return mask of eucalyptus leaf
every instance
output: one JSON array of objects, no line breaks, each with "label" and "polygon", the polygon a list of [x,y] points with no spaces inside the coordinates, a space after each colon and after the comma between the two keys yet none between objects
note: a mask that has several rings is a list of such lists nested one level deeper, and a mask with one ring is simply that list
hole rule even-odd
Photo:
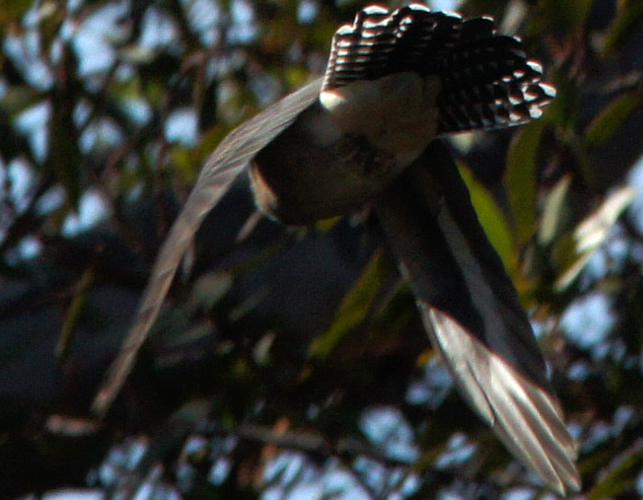
[{"label": "eucalyptus leaf", "polygon": [[385,282],[392,272],[391,266],[388,257],[380,250],[373,256],[360,277],[341,303],[334,321],[328,330],[318,337],[311,345],[308,352],[310,357],[324,359],[330,355],[343,339],[365,322],[371,312]]},{"label": "eucalyptus leaf", "polygon": [[564,290],[570,286],[585,266],[594,252],[598,250],[607,240],[611,230],[623,212],[635,199],[636,193],[634,189],[628,186],[624,186],[614,192],[603,202],[599,208],[581,222],[574,231],[574,238],[576,247],[577,259],[563,271],[557,280],[555,286],[556,290]]},{"label": "eucalyptus leaf", "polygon": [[619,463],[614,467],[601,479],[597,482],[588,494],[588,500],[597,500],[607,498],[615,498],[627,491],[634,485],[636,474],[639,474],[643,467],[643,440],[639,438],[633,445],[629,451],[624,453],[625,456],[620,457]]},{"label": "eucalyptus leaf", "polygon": [[536,173],[537,157],[545,125],[543,121],[534,121],[515,133],[511,143],[507,158],[507,171],[505,177],[513,219],[513,225],[517,245],[520,249],[527,243],[534,233],[536,226]]},{"label": "eucalyptus leaf", "polygon": [[572,178],[568,175],[559,180],[557,184],[550,191],[545,199],[544,208],[538,233],[538,241],[540,245],[545,246],[552,244],[557,236],[561,233],[567,218],[567,199]]},{"label": "eucalyptus leaf", "polygon": [[632,113],[641,107],[643,103],[643,91],[637,90],[638,91],[626,92],[615,99],[609,104],[591,121],[586,130],[585,137],[585,145],[589,148],[596,148],[601,146],[608,142],[612,137],[616,135],[619,129]]},{"label": "eucalyptus leaf", "polygon": [[614,54],[627,39],[631,35],[635,34],[643,19],[643,3],[639,0],[622,0],[617,3],[618,11],[615,19],[611,24],[606,38],[604,42],[602,54],[605,56],[610,56]]},{"label": "eucalyptus leaf", "polygon": [[504,213],[491,193],[484,185],[476,180],[467,168],[459,168],[460,172],[469,190],[470,196],[480,222],[483,227],[488,238],[493,246],[500,256],[506,269],[511,270],[515,269],[517,262],[517,253],[514,238],[509,224]]}]

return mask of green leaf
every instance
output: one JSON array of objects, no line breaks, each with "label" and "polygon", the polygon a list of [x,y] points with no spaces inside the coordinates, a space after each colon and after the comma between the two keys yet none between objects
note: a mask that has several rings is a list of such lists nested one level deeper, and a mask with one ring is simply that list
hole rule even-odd
[{"label": "green leaf", "polygon": [[211,309],[216,304],[223,299],[230,290],[234,281],[232,274],[228,272],[211,272],[205,274],[198,278],[192,287],[192,291],[190,295],[190,303],[195,307],[206,309]]},{"label": "green leaf", "polygon": [[617,3],[618,7],[618,11],[616,16],[609,29],[603,45],[602,56],[609,56],[618,50],[623,42],[638,29],[643,18],[643,3],[639,0],[622,0]]},{"label": "green leaf", "polygon": [[546,29],[550,32],[554,27],[569,34],[581,30],[584,26],[592,6],[593,0],[568,0],[564,1],[554,0],[545,0],[541,2],[541,8],[545,16],[544,20]]},{"label": "green leaf", "polygon": [[7,115],[12,115],[19,113],[36,104],[41,100],[42,96],[38,91],[26,85],[15,85],[8,88],[6,92],[0,101],[0,107]]},{"label": "green leaf", "polygon": [[636,196],[636,191],[627,185],[612,193],[602,204],[598,209],[580,223],[574,232],[575,248],[577,257],[567,266],[556,282],[555,288],[560,291],[570,286],[596,251],[606,242],[612,228],[622,213],[632,202]]},{"label": "green leaf", "polygon": [[362,274],[353,287],[344,298],[340,306],[334,321],[328,330],[316,339],[311,345],[308,353],[311,358],[325,359],[340,343],[346,337],[361,325],[368,317],[384,284],[393,271],[390,260],[382,251],[378,251],[372,258]]},{"label": "green leaf", "polygon": [[597,482],[588,495],[588,500],[595,500],[607,498],[615,498],[622,494],[626,493],[634,487],[638,474],[643,467],[643,445],[640,441],[634,443],[631,449],[622,454],[619,458],[619,465],[612,469],[607,475]]},{"label": "green leaf", "polygon": [[410,287],[406,281],[401,281],[399,285],[390,298],[382,308],[374,314],[373,323],[373,329],[384,332],[388,337],[407,331],[408,326],[418,314],[415,302],[415,297]]},{"label": "green leaf", "polygon": [[315,229],[320,232],[328,232],[334,228],[343,218],[342,216],[337,216],[329,218],[320,220],[315,223]]},{"label": "green leaf", "polygon": [[66,359],[78,329],[78,325],[86,308],[88,300],[88,295],[94,284],[96,274],[95,269],[92,267],[85,271],[76,287],[76,292],[68,309],[56,347],[55,354],[59,364],[64,363]]},{"label": "green leaf", "polygon": [[572,178],[569,174],[560,179],[547,195],[544,205],[544,208],[538,233],[538,241],[540,245],[545,246],[552,244],[557,237],[561,234],[568,217],[567,208],[567,201]]},{"label": "green leaf", "polygon": [[516,133],[513,138],[509,150],[507,160],[507,170],[505,179],[512,213],[517,248],[522,248],[532,236],[536,227],[536,165],[539,148],[545,125],[542,120],[530,123]]},{"label": "green leaf", "polygon": [[170,153],[171,162],[175,173],[181,178],[182,182],[186,183],[186,184],[194,181],[194,174],[197,169],[194,160],[194,150],[180,145],[176,145],[171,148]]},{"label": "green leaf", "polygon": [[0,6],[0,35],[4,35],[4,31],[10,22],[18,22],[23,15],[31,8],[33,7],[33,0],[3,0]]},{"label": "green leaf", "polygon": [[643,92],[639,90],[628,92],[621,95],[605,107],[589,124],[585,132],[585,144],[588,149],[600,147],[610,140],[618,131],[618,130],[631,114],[640,107],[643,102]]},{"label": "green leaf", "polygon": [[635,199],[636,193],[634,189],[628,186],[624,186],[611,194],[607,198],[595,212],[579,224],[575,232],[575,236],[577,241],[577,248],[579,252],[585,252],[595,250],[603,244],[607,238],[609,232],[622,213],[631,203]]},{"label": "green leaf", "polygon": [[503,212],[495,199],[485,186],[476,180],[468,169],[460,167],[460,172],[470,192],[471,199],[481,224],[492,245],[500,256],[506,269],[515,269],[517,261],[517,255],[514,239],[508,222]]}]

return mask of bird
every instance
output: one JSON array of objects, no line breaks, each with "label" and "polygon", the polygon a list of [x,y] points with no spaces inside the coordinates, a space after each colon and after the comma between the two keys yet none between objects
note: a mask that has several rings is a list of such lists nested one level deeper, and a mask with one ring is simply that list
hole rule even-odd
[{"label": "bird", "polygon": [[548,488],[562,495],[582,488],[576,464],[577,445],[565,426],[561,406],[549,383],[545,362],[512,282],[479,223],[466,188],[440,137],[465,131],[501,129],[537,120],[555,96],[555,88],[543,80],[543,66],[528,57],[519,38],[498,33],[491,17],[463,18],[456,13],[430,10],[425,4],[413,3],[393,10],[373,4],[359,10],[352,22],[342,26],[334,33],[325,74],[276,102],[226,135],[205,163],[195,185],[158,254],[133,325],[93,402],[95,414],[104,415],[122,387],[160,310],[174,276],[202,221],[240,175],[248,176],[257,207],[270,218],[291,225],[303,225],[371,206],[403,277],[410,283],[428,336],[454,378],[461,394],[516,458],[539,475]]}]

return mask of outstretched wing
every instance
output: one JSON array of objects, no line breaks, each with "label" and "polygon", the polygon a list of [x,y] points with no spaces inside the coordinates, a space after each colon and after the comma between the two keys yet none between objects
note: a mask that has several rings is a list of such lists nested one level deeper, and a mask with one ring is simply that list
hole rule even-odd
[{"label": "outstretched wing", "polygon": [[424,324],[434,346],[440,353],[465,397],[514,455],[539,474],[550,487],[561,494],[580,488],[580,479],[574,464],[576,447],[564,424],[560,408],[547,380],[545,363],[511,281],[478,222],[466,189],[449,154],[439,142],[434,142],[423,154],[377,202],[377,212],[388,241],[415,293]]},{"label": "outstretched wing", "polygon": [[518,125],[539,117],[543,109],[555,97],[555,89],[542,81],[542,66],[536,62],[528,59],[521,41],[515,37],[497,34],[493,19],[486,17],[464,19],[458,14],[434,11],[421,4],[412,4],[393,11],[377,6],[366,7],[357,14],[352,24],[347,24],[339,28],[334,37],[322,90],[331,90],[359,80],[374,80],[394,73],[413,72],[421,76],[434,75],[439,77],[442,89],[436,103],[439,110],[438,134],[475,129],[491,129]]},{"label": "outstretched wing", "polygon": [[162,247],[155,263],[133,326],[94,401],[92,410],[101,416],[108,410],[132,368],[139,350],[157,316],[181,260],[188,248],[196,231],[205,217],[227,191],[232,183],[255,155],[294,121],[297,116],[318,98],[321,85],[321,79],[312,82],[301,89],[287,96],[233,130],[219,145],[207,161],[183,209],[174,223]]}]

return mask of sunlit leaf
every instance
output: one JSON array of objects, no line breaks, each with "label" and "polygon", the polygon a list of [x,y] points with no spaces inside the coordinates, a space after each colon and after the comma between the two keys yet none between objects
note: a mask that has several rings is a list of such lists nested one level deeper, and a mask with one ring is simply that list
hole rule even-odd
[{"label": "sunlit leaf", "polygon": [[151,48],[138,45],[131,45],[120,49],[119,54],[124,62],[129,62],[135,64],[147,64],[152,62],[158,53]]},{"label": "sunlit leaf", "polygon": [[621,214],[631,203],[634,199],[636,194],[635,190],[628,185],[619,189],[610,195],[597,210],[580,224],[575,231],[575,235],[577,242],[577,248],[579,252],[585,252],[594,250],[604,243],[611,229]]},{"label": "sunlit leaf", "polygon": [[559,290],[565,289],[572,283],[589,260],[593,253],[601,247],[606,241],[612,228],[622,213],[632,202],[635,198],[636,194],[635,190],[629,186],[625,186],[611,194],[598,209],[580,223],[574,232],[575,247],[577,258],[562,274],[558,279],[555,286]]},{"label": "sunlit leaf", "polygon": [[0,108],[5,113],[11,115],[18,113],[34,105],[42,98],[41,94],[31,87],[24,85],[15,85],[8,88],[6,92],[0,101]]},{"label": "sunlit leaf", "polygon": [[309,72],[302,68],[298,66],[288,68],[285,72],[285,79],[289,87],[294,89],[304,85],[309,77]]},{"label": "sunlit leaf", "polygon": [[460,172],[469,190],[473,204],[480,222],[493,246],[500,256],[506,269],[514,269],[517,261],[517,253],[512,233],[505,215],[498,204],[495,199],[485,186],[475,179],[468,169],[464,168],[460,168]]},{"label": "sunlit leaf", "polygon": [[523,247],[532,236],[536,227],[536,167],[539,148],[545,125],[543,121],[535,121],[515,133],[508,153],[507,162],[506,182],[513,219],[516,242],[519,248]]},{"label": "sunlit leaf", "polygon": [[569,175],[559,180],[558,182],[548,194],[545,201],[540,225],[538,233],[538,240],[541,245],[545,246],[550,245],[559,234],[564,226],[567,217],[566,208],[566,202],[572,179]]},{"label": "sunlit leaf", "polygon": [[41,42],[45,53],[51,48],[53,44],[60,41],[60,34],[62,25],[65,19],[65,9],[60,8],[57,1],[43,1],[37,9],[40,26],[39,32],[42,38]]},{"label": "sunlit leaf", "polygon": [[193,178],[195,171],[198,167],[195,163],[194,158],[194,150],[183,146],[176,145],[171,148],[170,156],[173,168],[175,173],[181,177],[183,181],[187,183],[195,180]]},{"label": "sunlit leaf", "polygon": [[321,232],[327,232],[334,228],[342,219],[341,215],[336,217],[333,217],[321,220],[316,223],[315,226],[316,229]]},{"label": "sunlit leaf", "polygon": [[330,328],[313,342],[309,349],[309,357],[324,359],[336,348],[343,339],[363,323],[368,317],[386,279],[392,272],[389,258],[380,250],[375,254],[354,286],[344,298],[340,306],[335,319]]}]

